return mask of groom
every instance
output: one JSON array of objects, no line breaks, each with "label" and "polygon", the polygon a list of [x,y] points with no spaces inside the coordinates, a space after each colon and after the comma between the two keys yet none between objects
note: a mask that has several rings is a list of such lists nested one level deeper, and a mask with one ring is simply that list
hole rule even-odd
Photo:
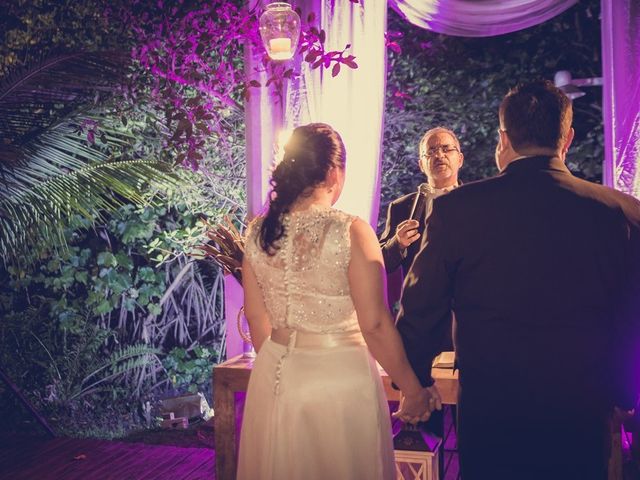
[{"label": "groom", "polygon": [[629,195],[575,178],[564,164],[573,137],[571,101],[549,82],[535,82],[516,87],[505,96],[499,110],[500,125],[496,159],[500,174],[490,179],[465,185],[436,200],[428,227],[426,245],[417,256],[405,282],[398,324],[410,362],[424,385],[432,385],[431,366],[451,311],[455,311],[458,323],[455,341],[460,372],[458,441],[463,480],[486,479],[605,479],[607,462],[607,418],[615,406],[628,410],[634,406],[638,392],[638,324],[640,320],[640,202]]}]

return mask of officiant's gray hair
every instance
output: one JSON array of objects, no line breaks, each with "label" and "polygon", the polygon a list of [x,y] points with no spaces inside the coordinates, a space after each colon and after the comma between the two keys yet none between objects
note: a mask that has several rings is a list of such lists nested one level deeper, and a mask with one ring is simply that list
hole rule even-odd
[{"label": "officiant's gray hair", "polygon": [[451,130],[442,126],[438,126],[425,132],[421,139],[419,143],[419,154],[421,158],[426,152],[426,145],[430,137],[435,134],[440,133],[446,133],[450,135],[453,139],[458,150],[461,151],[460,143],[455,133]]}]

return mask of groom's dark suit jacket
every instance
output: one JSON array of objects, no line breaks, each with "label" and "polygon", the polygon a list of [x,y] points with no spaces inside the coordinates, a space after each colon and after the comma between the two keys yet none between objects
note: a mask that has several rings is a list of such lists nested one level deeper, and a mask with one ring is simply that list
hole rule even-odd
[{"label": "groom's dark suit jacket", "polygon": [[[615,190],[574,178],[559,158],[533,157],[512,162],[498,177],[465,185],[436,200],[428,225],[426,245],[417,256],[405,281],[398,324],[410,362],[424,384],[431,384],[430,365],[436,355],[452,308],[457,317],[456,348],[461,381],[459,443],[464,480],[481,479],[482,456],[502,459],[500,465],[491,465],[496,472],[505,467],[516,478],[528,478],[519,468],[533,458],[541,470],[555,463],[557,474],[571,457],[567,444],[579,451],[587,472],[602,467],[603,418],[613,405],[632,408],[638,393],[638,324],[640,320],[640,201]],[[585,477],[575,471],[576,478],[600,478],[600,470]],[[537,478],[555,478],[546,470],[539,471]],[[548,456],[556,446],[561,454]]]}]

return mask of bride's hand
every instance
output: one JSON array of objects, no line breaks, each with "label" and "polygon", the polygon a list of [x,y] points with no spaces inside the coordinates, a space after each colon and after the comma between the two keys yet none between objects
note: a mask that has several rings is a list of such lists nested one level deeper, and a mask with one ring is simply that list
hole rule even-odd
[{"label": "bride's hand", "polygon": [[393,414],[393,418],[398,418],[407,423],[415,424],[421,421],[427,421],[434,410],[441,410],[442,404],[438,389],[434,386],[424,388],[412,394],[408,395],[402,394],[400,402],[399,410]]}]

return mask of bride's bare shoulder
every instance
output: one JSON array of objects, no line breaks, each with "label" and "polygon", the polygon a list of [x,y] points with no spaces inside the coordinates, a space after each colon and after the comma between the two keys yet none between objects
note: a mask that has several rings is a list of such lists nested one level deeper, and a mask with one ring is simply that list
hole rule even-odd
[{"label": "bride's bare shoulder", "polygon": [[350,231],[351,239],[352,243],[361,244],[367,244],[372,243],[378,246],[378,242],[377,238],[373,229],[368,222],[359,217],[355,216],[351,222]]}]

